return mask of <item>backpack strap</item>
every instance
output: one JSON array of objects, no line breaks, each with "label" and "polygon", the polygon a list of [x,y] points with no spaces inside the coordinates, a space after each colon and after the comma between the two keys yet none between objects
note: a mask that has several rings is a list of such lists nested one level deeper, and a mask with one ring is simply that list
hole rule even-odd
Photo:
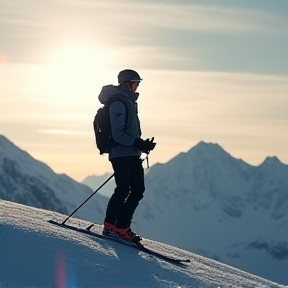
[{"label": "backpack strap", "polygon": [[[108,114],[109,112],[109,107],[113,102],[118,101],[123,103],[125,107],[125,127],[127,126],[128,120],[128,110],[127,103],[124,102],[126,101],[123,101],[117,97],[114,97],[110,99],[109,100],[105,105],[109,106],[108,107]],[[113,147],[115,147],[119,145],[122,145],[120,144],[113,139],[112,134],[112,130],[111,133],[109,141],[110,149]],[[110,124],[111,126],[111,123]]]},{"label": "backpack strap", "polygon": [[118,101],[123,103],[125,107],[125,114],[126,112],[125,119],[125,126],[126,126],[128,122],[128,118],[127,113],[128,115],[128,110],[127,103],[124,102],[126,101],[123,101],[117,97],[111,97],[113,98],[109,99],[105,105],[108,105],[108,108],[113,102]]}]

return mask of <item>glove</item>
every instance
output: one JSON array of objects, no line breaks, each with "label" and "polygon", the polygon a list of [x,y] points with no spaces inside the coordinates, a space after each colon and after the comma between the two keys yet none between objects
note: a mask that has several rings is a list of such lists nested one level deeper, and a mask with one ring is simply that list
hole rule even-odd
[{"label": "glove", "polygon": [[144,140],[140,138],[136,138],[132,146],[143,152],[147,154],[156,147],[156,143],[152,142],[154,141],[154,137],[150,138],[152,139],[146,138],[148,139]]}]

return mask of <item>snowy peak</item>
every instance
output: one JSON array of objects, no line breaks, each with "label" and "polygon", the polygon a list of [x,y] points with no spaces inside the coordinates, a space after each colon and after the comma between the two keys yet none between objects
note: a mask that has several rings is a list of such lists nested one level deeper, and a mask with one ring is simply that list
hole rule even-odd
[{"label": "snowy peak", "polygon": [[18,147],[12,142],[5,137],[5,136],[0,134],[0,153],[5,151],[6,154],[10,156],[13,154],[16,154],[17,151],[17,154],[24,153],[22,152],[26,153],[26,152],[22,150]]},{"label": "snowy peak", "polygon": [[285,167],[285,164],[280,161],[278,157],[274,156],[268,156],[263,162],[260,166],[279,166],[284,165]]},{"label": "snowy peak", "polygon": [[204,163],[208,166],[209,165],[213,165],[213,163],[219,162],[223,165],[230,165],[231,162],[238,163],[237,165],[242,165],[247,166],[249,165],[240,159],[234,158],[222,148],[219,144],[215,143],[209,143],[202,141],[196,145],[189,150],[188,152],[179,154],[170,161],[174,163],[179,163],[185,170],[185,165],[189,165],[190,162],[197,163],[200,165]]},{"label": "snowy peak", "polygon": [[6,145],[12,144],[12,142],[8,140],[5,136],[0,134],[0,147],[3,148],[4,148],[5,144]]},{"label": "snowy peak", "polygon": [[[170,174],[165,176],[165,183],[170,182],[172,187],[176,177],[178,183],[181,180],[180,186],[186,185],[186,189],[193,190],[193,189],[197,190],[204,185],[208,186],[210,182],[212,186],[214,186],[221,181],[225,184],[227,189],[231,191],[235,184],[231,182],[231,179],[236,177],[239,173],[245,176],[253,167],[241,160],[234,158],[223,149],[220,145],[211,143],[206,143],[202,141],[192,148],[186,153],[182,152],[165,164],[154,166],[150,169],[150,177],[157,175],[158,179],[163,178],[164,174]],[[196,187],[199,183],[200,187]],[[233,187],[229,187],[231,183]]]},{"label": "snowy peak", "polygon": [[276,156],[272,156],[274,157],[267,157],[261,165],[260,164],[257,170],[258,176],[258,177],[262,178],[262,183],[264,183],[270,181],[270,186],[271,182],[274,182],[283,183],[286,187],[285,191],[288,196],[288,165],[286,165],[279,160]]},{"label": "snowy peak", "polygon": [[[44,163],[33,158],[30,154],[23,150],[18,147],[4,136],[0,134],[0,162],[2,165],[2,169],[6,167],[13,167],[23,174],[28,175],[33,175],[33,176],[49,173],[51,174],[54,173],[50,167]],[[1,167],[0,172],[1,174]]]},{"label": "snowy peak", "polygon": [[22,154],[23,157],[23,153],[26,153],[5,137],[6,136],[0,135],[0,157],[2,157],[6,156],[11,158],[13,154],[14,156],[14,157]]},{"label": "snowy peak", "polygon": [[198,153],[210,153],[208,154],[215,153],[222,153],[227,154],[227,153],[220,145],[216,143],[200,141],[200,142],[190,149],[187,153],[187,154]]}]

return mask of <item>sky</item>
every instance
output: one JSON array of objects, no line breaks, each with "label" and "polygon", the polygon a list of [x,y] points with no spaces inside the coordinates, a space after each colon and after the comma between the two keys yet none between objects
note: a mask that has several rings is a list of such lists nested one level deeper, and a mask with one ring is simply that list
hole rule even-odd
[{"label": "sky", "polygon": [[[137,250],[122,244],[89,236],[53,225],[46,221],[53,219],[62,223],[64,215],[49,211],[0,200],[0,254],[1,258],[0,265],[0,284],[2,288],[19,287],[52,287],[56,288],[97,287],[113,288],[118,287],[153,287],[170,288],[183,287],[206,288],[227,287],[268,288],[285,287],[284,285],[280,285],[216,261],[171,246],[145,239],[145,244],[162,253],[169,253],[178,258],[189,258],[192,262],[179,266],[157,259]],[[85,227],[90,223],[79,219],[72,219],[69,224],[78,227]],[[101,226],[95,224],[94,231],[101,231]]]},{"label": "sky", "polygon": [[37,159],[47,163],[56,173],[64,173],[81,182],[88,175],[112,172],[111,166],[106,156],[100,156],[95,144],[92,122],[99,105],[97,97],[103,85],[117,84],[117,75],[120,70],[128,68],[137,70],[143,80],[139,87],[139,114],[144,139],[154,136],[157,145],[149,159],[151,165],[166,162],[181,152],[185,152],[201,141],[217,143],[233,156],[253,165],[260,165],[267,156],[277,156],[283,163],[288,163],[288,18],[288,2],[284,0],[223,0],[183,1],[49,0],[43,1],[31,0],[0,0],[0,133]]}]

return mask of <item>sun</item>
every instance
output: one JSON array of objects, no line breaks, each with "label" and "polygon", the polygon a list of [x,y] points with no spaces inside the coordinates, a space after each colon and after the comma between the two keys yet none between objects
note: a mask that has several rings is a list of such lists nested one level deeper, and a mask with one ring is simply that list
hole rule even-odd
[{"label": "sun", "polygon": [[85,44],[70,44],[58,48],[51,54],[47,62],[47,68],[48,67],[45,80],[49,95],[52,99],[64,102],[68,100],[71,101],[80,101],[82,95],[93,93],[95,93],[95,87],[104,83],[105,83],[108,74],[109,64],[109,53],[106,49]]}]

